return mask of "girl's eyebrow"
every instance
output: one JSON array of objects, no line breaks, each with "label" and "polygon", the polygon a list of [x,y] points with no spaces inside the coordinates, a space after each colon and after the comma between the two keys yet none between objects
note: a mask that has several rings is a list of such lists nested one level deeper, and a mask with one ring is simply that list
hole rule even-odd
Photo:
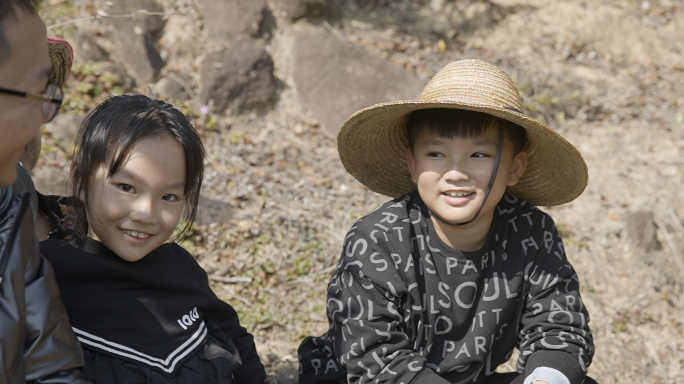
[{"label": "girl's eyebrow", "polygon": [[[146,181],[137,175],[122,169],[118,169],[115,173],[125,178],[129,178],[138,183],[143,183]],[[172,182],[167,185],[169,188],[176,189],[185,189],[185,181]]]}]

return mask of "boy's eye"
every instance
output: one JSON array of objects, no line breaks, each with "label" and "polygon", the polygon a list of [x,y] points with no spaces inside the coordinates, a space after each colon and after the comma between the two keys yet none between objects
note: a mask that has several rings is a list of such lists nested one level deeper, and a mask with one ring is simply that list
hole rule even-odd
[{"label": "boy's eye", "polygon": [[429,157],[433,157],[435,158],[439,157],[443,157],[445,156],[441,153],[432,151],[434,152],[432,152],[427,153],[428,158]]},{"label": "boy's eye", "polygon": [[133,192],[134,190],[134,189],[131,185],[125,184],[119,184],[119,188],[123,191],[126,192]]},{"label": "boy's eye", "polygon": [[475,158],[485,158],[490,157],[490,155],[486,153],[478,152],[471,155],[471,156]]},{"label": "boy's eye", "polygon": [[171,194],[167,194],[162,197],[162,199],[165,201],[174,202],[179,200],[178,197],[178,196]]}]

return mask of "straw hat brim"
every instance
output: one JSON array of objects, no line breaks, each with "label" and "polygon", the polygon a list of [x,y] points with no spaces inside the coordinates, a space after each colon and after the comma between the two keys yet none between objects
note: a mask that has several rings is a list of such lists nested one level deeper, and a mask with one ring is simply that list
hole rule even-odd
[{"label": "straw hat brim", "polygon": [[413,182],[406,163],[408,144],[406,125],[410,113],[417,110],[436,108],[457,109],[481,112],[507,120],[526,129],[529,141],[525,150],[528,156],[528,165],[522,177],[515,186],[507,188],[510,192],[536,206],[555,206],[572,201],[584,191],[588,180],[588,169],[579,151],[558,133],[537,120],[512,110],[473,103],[421,101],[396,101],[375,105],[356,112],[343,124],[338,135],[338,149],[341,160],[347,171],[372,191],[393,197],[397,197],[414,190],[416,186]]},{"label": "straw hat brim", "polygon": [[50,37],[48,40],[48,51],[52,64],[52,68],[50,72],[50,81],[58,86],[63,87],[67,80],[70,74],[73,61],[73,51],[71,45],[66,41],[58,38]]}]

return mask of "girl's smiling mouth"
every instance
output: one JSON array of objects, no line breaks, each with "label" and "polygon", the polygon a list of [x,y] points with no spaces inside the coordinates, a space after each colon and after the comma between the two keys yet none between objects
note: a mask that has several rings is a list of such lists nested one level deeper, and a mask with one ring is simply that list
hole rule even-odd
[{"label": "girl's smiling mouth", "polygon": [[121,231],[126,235],[140,239],[145,239],[151,236],[150,234],[142,232],[127,230],[122,229]]}]

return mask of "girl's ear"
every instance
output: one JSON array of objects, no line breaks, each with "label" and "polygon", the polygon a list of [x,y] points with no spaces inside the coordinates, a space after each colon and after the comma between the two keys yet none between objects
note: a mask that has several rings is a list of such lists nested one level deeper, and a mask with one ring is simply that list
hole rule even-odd
[{"label": "girl's ear", "polygon": [[528,157],[526,152],[521,151],[514,157],[511,168],[510,172],[509,172],[507,185],[512,186],[516,185],[524,173],[528,163]]}]

